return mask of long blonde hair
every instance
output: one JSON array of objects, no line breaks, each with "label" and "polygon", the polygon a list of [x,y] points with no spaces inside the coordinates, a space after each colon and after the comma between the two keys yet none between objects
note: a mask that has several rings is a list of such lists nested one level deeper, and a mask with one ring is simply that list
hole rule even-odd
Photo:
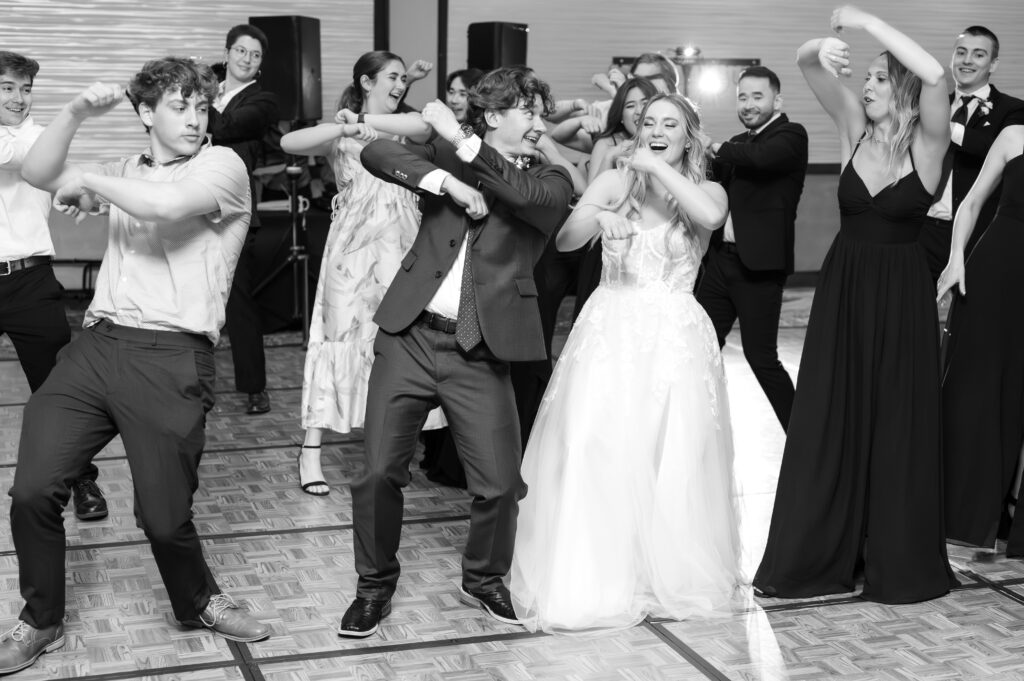
[{"label": "long blonde hair", "polygon": [[[652,104],[662,101],[667,101],[677,108],[682,115],[686,137],[685,147],[679,170],[683,176],[698,184],[707,180],[709,159],[708,152],[711,142],[709,136],[703,131],[698,108],[692,101],[679,93],[657,94],[647,102],[640,116],[641,123],[632,139],[625,143],[624,151],[617,161],[617,166],[622,173],[626,190],[624,194],[610,209],[614,211],[628,205],[627,216],[639,218],[650,187],[650,177],[645,173],[636,172],[627,162],[633,151],[639,146],[643,120]],[[694,226],[684,210],[680,212],[677,200],[671,194],[667,198],[668,207],[672,212],[673,218],[667,233],[669,252],[678,253],[681,248],[681,240],[697,235]]]},{"label": "long blonde hair", "polygon": [[[891,84],[892,95],[889,102],[889,110],[891,121],[890,133],[884,155],[887,165],[887,171],[893,178],[893,185],[899,180],[899,172],[905,157],[908,153],[920,118],[920,97],[922,86],[920,78],[910,71],[889,52],[885,50],[880,56],[886,56],[888,76]],[[863,139],[872,139],[875,128],[874,122],[868,119]]]}]

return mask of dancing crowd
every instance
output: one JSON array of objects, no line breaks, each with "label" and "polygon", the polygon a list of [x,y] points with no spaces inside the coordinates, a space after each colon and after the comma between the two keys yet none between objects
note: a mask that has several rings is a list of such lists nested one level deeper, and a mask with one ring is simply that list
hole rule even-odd
[{"label": "dancing crowd", "polygon": [[[991,85],[1000,45],[992,30],[973,25],[956,36],[948,68],[906,35],[874,15],[843,6],[830,17],[833,31],[864,31],[881,45],[860,87],[849,87],[851,49],[839,36],[810,40],[797,50],[797,65],[839,135],[839,231],[820,269],[796,386],[778,358],[777,339],[784,283],[794,268],[794,226],[808,163],[808,132],[783,112],[782,84],[771,68],[748,66],[736,81],[736,108],[742,131],[728,140],[711,140],[671,61],[654,52],[593,79],[609,100],[556,100],[541,77],[523,65],[449,74],[446,97],[414,111],[403,102],[409,85],[433,67],[382,50],[358,58],[332,121],[284,134],[285,153],[326,158],[338,184],[317,287],[303,380],[298,471],[301,491],[318,497],[332,493],[319,461],[323,433],[363,429],[364,468],[351,484],[357,588],[336,632],[346,637],[370,637],[389,614],[399,578],[404,489],[418,451],[430,478],[465,488],[472,500],[458,597],[502,622],[555,633],[629,627],[650,616],[678,619],[733,613],[747,596],[793,598],[851,592],[885,604],[940,598],[958,583],[947,559],[947,540],[1024,556],[1024,523],[1014,523],[1024,424],[1024,299],[1010,254],[1024,248],[1024,200],[1011,189],[1024,181],[1024,103]],[[108,515],[93,457],[120,434],[131,472],[137,521],[149,541],[177,621],[239,641],[259,641],[272,633],[219,589],[191,518],[207,415],[214,402],[214,348],[225,325],[231,340],[237,390],[247,394],[249,414],[270,410],[252,275],[252,241],[257,222],[254,172],[267,129],[277,124],[278,100],[256,80],[271,47],[259,28],[240,24],[226,35],[223,75],[192,59],[168,57],[147,62],[126,87],[97,82],[73,98],[44,129],[30,117],[37,61],[0,51],[0,331],[9,335],[33,392],[24,411],[10,515],[24,608],[0,644],[0,673],[18,672],[64,644],[65,586],[63,510],[71,498],[79,520]],[[787,435],[767,545],[751,586],[741,573],[731,425],[721,349],[737,320],[745,356]],[[48,228],[50,206],[77,219],[101,213],[109,220],[108,243],[82,333],[71,341]],[[112,162],[69,163],[68,150],[84,121],[106,114],[129,99],[149,140],[143,152]],[[577,298],[572,331],[554,366],[549,357],[559,303],[571,291]],[[953,298],[942,335],[936,302]]]}]

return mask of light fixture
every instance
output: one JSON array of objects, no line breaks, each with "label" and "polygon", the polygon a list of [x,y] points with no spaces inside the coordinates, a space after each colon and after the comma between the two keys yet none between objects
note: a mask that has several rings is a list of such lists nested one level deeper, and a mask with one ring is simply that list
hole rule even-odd
[{"label": "light fixture", "polygon": [[693,44],[688,44],[683,47],[676,49],[678,55],[687,59],[696,59],[701,53],[701,49]]}]

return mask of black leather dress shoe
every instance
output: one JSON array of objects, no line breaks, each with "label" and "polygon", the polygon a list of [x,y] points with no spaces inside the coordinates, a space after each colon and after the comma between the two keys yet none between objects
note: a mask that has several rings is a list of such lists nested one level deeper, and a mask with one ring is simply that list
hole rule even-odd
[{"label": "black leather dress shoe", "polygon": [[246,413],[250,415],[268,413],[271,409],[270,401],[268,393],[264,390],[259,392],[249,394]]},{"label": "black leather dress shoe", "polygon": [[480,607],[492,617],[501,622],[508,624],[521,624],[513,608],[509,591],[505,586],[501,585],[496,590],[482,591],[470,591],[464,586],[460,586],[460,599],[464,604]]},{"label": "black leather dress shoe", "polygon": [[72,486],[75,515],[79,520],[99,520],[108,517],[108,505],[95,481],[83,478],[75,481]]},{"label": "black leather dress shoe", "polygon": [[381,600],[373,600],[360,597],[356,597],[343,616],[337,633],[341,636],[361,638],[374,634],[379,629],[379,621],[391,614],[391,599]]}]

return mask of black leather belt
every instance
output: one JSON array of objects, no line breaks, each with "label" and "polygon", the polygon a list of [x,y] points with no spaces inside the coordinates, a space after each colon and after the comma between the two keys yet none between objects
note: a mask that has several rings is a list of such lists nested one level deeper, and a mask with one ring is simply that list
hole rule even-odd
[{"label": "black leather belt", "polygon": [[52,261],[52,256],[33,256],[16,260],[4,261],[0,261],[0,276],[7,276],[17,271],[23,270],[42,265],[50,264]]},{"label": "black leather belt", "polygon": [[440,331],[447,334],[453,334],[456,332],[457,320],[434,313],[424,311],[418,317],[416,322],[428,327],[433,330]]}]

